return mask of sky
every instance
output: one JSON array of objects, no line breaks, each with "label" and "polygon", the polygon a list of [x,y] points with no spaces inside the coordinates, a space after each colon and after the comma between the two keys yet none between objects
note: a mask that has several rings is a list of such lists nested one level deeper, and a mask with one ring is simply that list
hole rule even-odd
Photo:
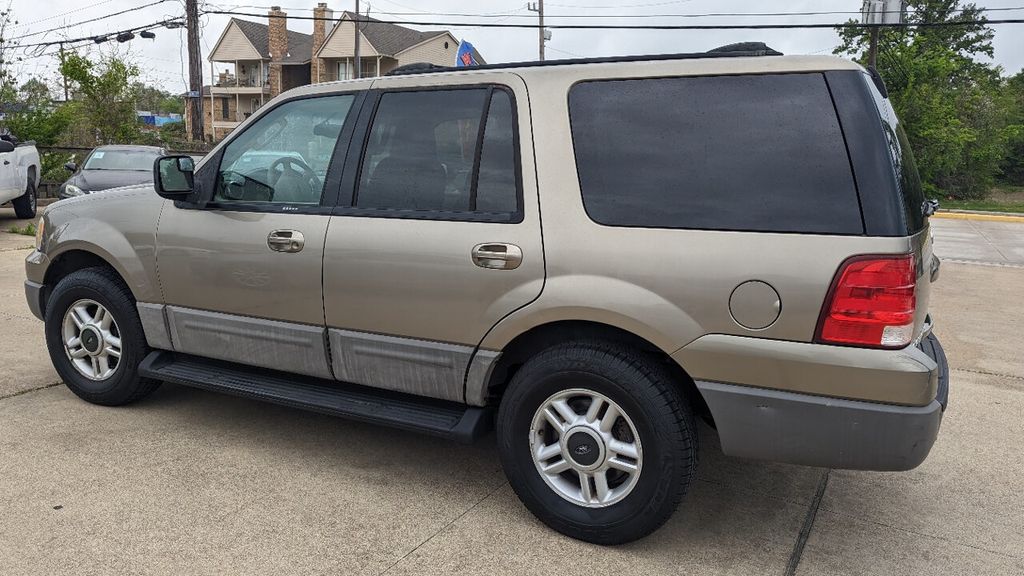
[{"label": "sky", "polygon": [[[548,0],[545,4],[546,24],[595,23],[684,23],[717,24],[841,22],[858,16],[862,0]],[[775,30],[656,31],[644,30],[554,30],[547,46],[547,59],[635,54],[695,52],[739,41],[762,41],[785,54],[829,54],[839,41],[833,29]],[[87,23],[81,22],[150,3],[156,0],[8,0],[17,22],[5,35],[21,44],[91,36],[153,23],[184,14],[183,0],[167,0],[155,6]],[[370,15],[379,19],[416,21],[536,23],[523,0],[490,0],[473,3],[451,0],[362,0],[363,11],[369,3]],[[185,30],[156,29],[156,39],[136,39],[123,44],[91,45],[84,50],[93,55],[115,48],[128,54],[140,67],[142,80],[176,94],[186,90],[187,80]],[[448,26],[457,38],[471,41],[489,63],[536,60],[538,44],[537,29],[491,29],[468,26]],[[1024,68],[1024,24],[995,25],[995,61],[1011,75]],[[290,16],[310,16],[317,0],[200,0],[200,8],[265,14],[270,5],[279,3]],[[58,87],[56,47],[42,47],[14,52],[23,59],[12,68],[22,82],[34,76]],[[210,66],[207,58],[231,16],[201,15],[204,83],[209,83]],[[852,12],[839,14],[804,16],[727,16],[692,18],[673,18],[663,15],[768,12],[805,12],[809,11]],[[988,14],[990,18],[1024,18],[1024,0],[977,0],[976,4],[988,8],[1022,8]],[[336,12],[353,9],[354,0],[328,0],[328,6]],[[289,20],[289,29],[311,33],[312,21]],[[488,15],[484,17],[441,16],[437,13],[462,13]],[[34,33],[60,27],[58,31],[41,34]],[[266,18],[241,17],[266,23]],[[426,26],[419,29],[436,29],[440,26]]]}]

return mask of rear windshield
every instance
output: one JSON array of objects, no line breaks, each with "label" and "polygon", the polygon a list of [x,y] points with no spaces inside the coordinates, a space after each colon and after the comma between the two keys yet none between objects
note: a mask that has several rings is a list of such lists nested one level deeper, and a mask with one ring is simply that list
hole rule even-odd
[{"label": "rear windshield", "polygon": [[854,181],[842,134],[824,77],[820,74],[664,78],[581,82],[569,92],[570,117],[578,174],[587,215],[600,224],[624,226],[844,234],[862,234],[864,230]]},{"label": "rear windshield", "polygon": [[910,233],[915,233],[923,229],[925,221],[923,206],[925,199],[915,159],[905,132],[889,100],[883,97],[868,74],[864,73],[864,78],[870,89],[880,116],[888,145],[888,151],[891,158]]},{"label": "rear windshield", "polygon": [[83,166],[83,170],[118,170],[141,171],[152,171],[154,162],[161,154],[154,151],[146,150],[108,150],[94,150],[90,155]]}]

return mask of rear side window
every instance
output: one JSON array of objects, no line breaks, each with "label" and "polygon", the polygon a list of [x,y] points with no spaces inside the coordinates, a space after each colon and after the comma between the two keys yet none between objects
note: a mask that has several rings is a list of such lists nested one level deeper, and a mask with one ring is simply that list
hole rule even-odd
[{"label": "rear side window", "polygon": [[427,218],[502,221],[516,221],[519,214],[519,181],[515,142],[515,121],[510,94],[504,90],[485,86],[479,88],[393,92],[383,94],[370,130],[362,163],[355,207],[390,211],[394,214]]},{"label": "rear side window", "polygon": [[905,132],[898,120],[890,101],[883,97],[868,74],[863,74],[866,83],[873,97],[882,122],[882,127],[885,133],[889,154],[892,161],[909,231],[914,234],[924,227],[925,220],[923,207],[925,199],[915,159]]},{"label": "rear side window", "polygon": [[570,117],[579,179],[586,212],[597,223],[620,226],[840,234],[863,234],[858,198],[844,141],[825,79],[821,74],[776,75],[697,77],[584,82],[573,87],[569,94]]}]

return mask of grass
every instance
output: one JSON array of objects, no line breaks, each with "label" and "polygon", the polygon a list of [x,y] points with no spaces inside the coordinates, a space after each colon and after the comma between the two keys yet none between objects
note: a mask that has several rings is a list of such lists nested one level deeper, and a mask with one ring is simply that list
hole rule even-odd
[{"label": "grass", "polygon": [[940,209],[967,210],[1019,213],[1024,213],[1024,187],[1005,186],[994,189],[987,198],[975,200],[959,200],[947,198],[939,198]]},{"label": "grass", "polygon": [[8,232],[22,235],[35,237],[36,233],[36,227],[34,223],[30,223],[25,226],[20,228],[17,226],[12,226],[8,228]]}]

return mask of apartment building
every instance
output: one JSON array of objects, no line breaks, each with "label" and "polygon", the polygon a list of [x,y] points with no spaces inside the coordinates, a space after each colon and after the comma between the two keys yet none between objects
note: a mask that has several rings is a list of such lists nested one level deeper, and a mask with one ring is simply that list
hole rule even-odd
[{"label": "apartment building", "polygon": [[[337,19],[324,1],[314,8],[313,34],[306,34],[287,29],[287,14],[278,7],[272,7],[268,13],[268,24],[233,18],[222,32],[209,57],[211,83],[203,88],[204,133],[212,140],[219,140],[271,98],[288,89],[307,84],[353,78],[357,65],[363,77],[378,76],[404,64],[424,62],[445,66],[454,66],[459,40],[449,31],[421,31],[364,17],[357,23],[353,12],[343,11]],[[358,27],[360,47],[359,62],[355,58],[356,23]],[[473,54],[479,64],[486,61],[478,54]]]}]

